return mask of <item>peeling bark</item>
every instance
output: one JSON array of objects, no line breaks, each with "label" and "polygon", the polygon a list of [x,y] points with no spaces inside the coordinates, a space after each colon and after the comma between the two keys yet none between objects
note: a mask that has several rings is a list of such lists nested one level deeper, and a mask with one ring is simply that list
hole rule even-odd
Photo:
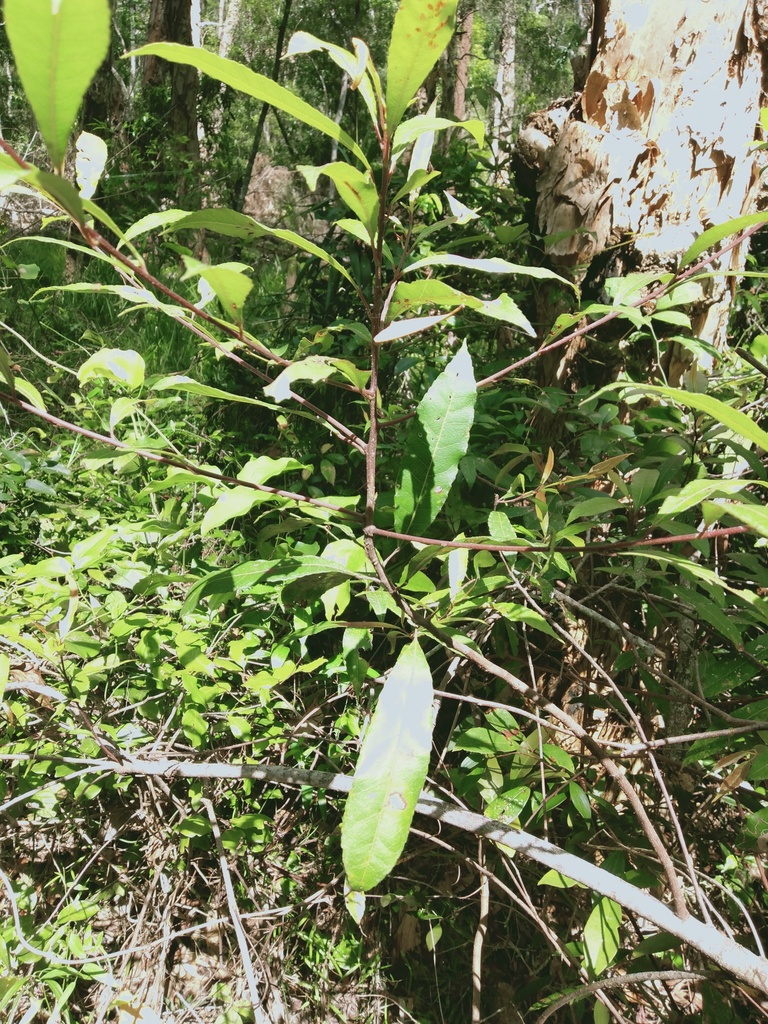
[{"label": "peeling bark", "polygon": [[[680,256],[703,230],[754,209],[760,184],[761,156],[748,149],[757,136],[760,107],[765,103],[768,62],[768,1],[759,0],[613,0],[596,4],[590,67],[581,97],[571,108],[534,115],[522,132],[519,147],[523,159],[538,172],[536,214],[540,233],[551,238],[545,249],[552,264],[567,269],[596,294],[604,278],[631,270],[674,269]],[[709,283],[709,292],[693,315],[693,333],[718,347],[723,347],[734,278],[720,277]],[[738,272],[744,266],[744,247],[730,253],[716,270]],[[551,381],[567,376],[561,361]]]}]

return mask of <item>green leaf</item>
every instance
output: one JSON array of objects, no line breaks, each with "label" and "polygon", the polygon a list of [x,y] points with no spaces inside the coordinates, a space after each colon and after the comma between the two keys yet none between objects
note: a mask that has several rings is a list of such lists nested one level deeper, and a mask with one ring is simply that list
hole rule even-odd
[{"label": "green leaf", "polygon": [[763,537],[768,537],[768,509],[763,505],[754,505],[735,502],[729,502],[724,504],[712,502],[705,502],[703,506],[705,521],[710,524],[720,519],[725,515],[732,517]]},{"label": "green leaf", "polygon": [[376,238],[379,209],[378,191],[370,173],[364,173],[358,169],[344,162],[333,162],[318,166],[300,166],[296,169],[303,175],[310,189],[314,192],[320,174],[330,177],[336,187],[339,196],[360,220],[367,230],[372,242]]},{"label": "green leaf", "polygon": [[118,382],[133,390],[140,388],[144,382],[145,370],[144,358],[135,350],[103,349],[95,353],[80,366],[77,375],[81,384],[93,379],[99,379],[104,378]]},{"label": "green leaf", "polygon": [[[48,197],[76,221],[82,224],[86,220],[85,216],[83,202],[78,192],[70,182],[60,176],[32,168],[27,175],[27,181]],[[89,249],[84,250],[90,253]]]},{"label": "green leaf", "polygon": [[106,144],[103,139],[91,133],[83,131],[78,137],[76,145],[76,180],[82,199],[91,199],[95,192],[106,165],[108,153]]},{"label": "green leaf", "polygon": [[460,460],[467,452],[469,436],[474,417],[476,386],[471,360],[465,342],[447,367],[434,382],[420,403],[406,439],[406,455],[395,497],[395,530],[422,535],[442,509],[457,473]]},{"label": "green leaf", "polygon": [[58,168],[63,166],[69,134],[75,121],[82,100],[109,48],[111,15],[109,0],[5,0],[4,9],[5,26],[21,82],[53,164]]},{"label": "green leaf", "polygon": [[335,63],[345,71],[350,80],[351,87],[361,94],[375,127],[378,123],[378,111],[374,89],[370,78],[366,73],[367,62],[365,59],[368,55],[367,47],[359,47],[359,52],[354,54],[333,43],[326,42],[304,31],[298,31],[291,37],[285,57],[322,50],[328,53]]},{"label": "green leaf", "polygon": [[227,208],[217,208],[191,212],[175,209],[148,215],[131,225],[124,234],[127,241],[141,234],[160,229],[177,231],[182,230],[210,230],[226,236],[251,241],[267,236],[276,238],[317,257],[332,267],[351,283],[355,283],[349,272],[341,263],[315,243],[288,229],[269,228],[249,216]]},{"label": "green leaf", "polygon": [[33,406],[43,412],[47,412],[46,407],[41,395],[37,388],[29,382],[18,377],[15,381],[15,388],[16,392],[25,398]]},{"label": "green leaf", "polygon": [[417,334],[429,329],[450,318],[453,314],[447,313],[423,317],[416,317],[392,322],[375,336],[374,341],[378,343],[383,344]]},{"label": "green leaf", "polygon": [[763,450],[768,452],[768,432],[760,428],[750,417],[708,394],[690,392],[665,386],[617,383],[609,385],[598,392],[597,396],[612,390],[621,389],[624,395],[632,394],[653,395],[670,400],[678,404],[704,413]]},{"label": "green leaf", "polygon": [[564,875],[552,868],[542,876],[537,884],[566,889],[580,884]]},{"label": "green leaf", "polygon": [[267,577],[275,574],[280,563],[276,560],[259,560],[240,563],[233,567],[208,573],[194,584],[190,589],[181,610],[182,615],[188,614],[196,608],[204,598],[209,598],[213,604],[220,604],[232,599],[240,592],[247,591]]},{"label": "green leaf", "polygon": [[241,324],[244,305],[253,287],[253,283],[243,271],[249,269],[244,263],[228,263],[212,266],[201,262],[185,254],[182,258],[186,269],[182,281],[194,276],[198,276],[207,282],[227,314],[237,322]]},{"label": "green leaf", "polygon": [[621,906],[605,896],[596,905],[589,916],[584,929],[584,960],[592,976],[597,977],[611,964],[619,948],[619,930],[623,914]]},{"label": "green leaf", "polygon": [[406,843],[417,800],[426,779],[431,748],[433,687],[430,670],[418,641],[414,640],[402,650],[395,665],[387,677],[363,742],[342,822],[342,849],[344,866],[349,886],[353,890],[365,892],[377,885],[393,869]]},{"label": "green leaf", "polygon": [[497,257],[475,259],[447,253],[436,253],[416,261],[404,268],[403,272],[408,273],[431,266],[450,266],[484,273],[497,274],[512,274],[526,276],[537,279],[556,280],[572,289],[578,294],[578,289],[574,283],[545,268],[514,264]]},{"label": "green leaf", "polygon": [[687,484],[675,492],[668,494],[664,499],[659,509],[658,516],[674,517],[711,497],[725,497],[738,493],[747,487],[759,485],[760,481],[741,479],[732,480],[724,479],[697,479]]},{"label": "green leaf", "polygon": [[589,498],[576,504],[569,514],[565,525],[567,525],[576,520],[584,518],[592,518],[597,517],[622,506],[622,502],[616,499],[606,496],[600,497]]},{"label": "green leaf", "polygon": [[[234,518],[244,515],[258,504],[275,500],[275,496],[267,492],[259,492],[250,487],[236,486],[227,490],[219,497],[214,505],[206,511],[200,527],[201,535],[205,536],[213,530]],[[303,464],[292,458],[273,459],[266,456],[261,456],[249,461],[238,474],[238,478],[245,483],[262,484],[283,473],[306,468]]]},{"label": "green leaf", "polygon": [[32,168],[23,168],[10,156],[4,152],[0,152],[0,191],[15,185],[18,181],[28,177],[32,172]]},{"label": "green leaf", "polygon": [[265,394],[279,403],[292,398],[291,386],[295,381],[304,380],[318,383],[340,375],[352,383],[355,388],[362,389],[366,386],[371,372],[358,369],[352,362],[348,360],[318,356],[310,356],[289,365],[268,385],[263,389]]},{"label": "green leaf", "polygon": [[464,293],[437,279],[428,278],[411,282],[400,282],[396,287],[389,310],[390,317],[394,320],[404,312],[427,306],[443,308],[467,307],[491,318],[512,324],[531,336],[535,336],[535,330],[514,301],[505,292],[493,300],[484,300]]},{"label": "green leaf", "polygon": [[125,55],[129,57],[155,55],[171,62],[195,67],[204,73],[229,86],[287,113],[339,142],[359,159],[366,167],[370,166],[364,153],[353,139],[330,118],[268,77],[256,73],[236,62],[199,48],[172,43],[152,43]]},{"label": "green leaf", "polygon": [[755,224],[768,223],[768,212],[741,216],[721,225],[717,225],[704,231],[683,256],[679,268],[683,269],[696,260],[699,256],[725,238],[735,234]]},{"label": "green leaf", "polygon": [[[413,143],[417,143],[420,138],[440,130],[461,128],[469,133],[474,139],[478,146],[482,146],[484,138],[485,126],[483,122],[477,119],[462,121],[455,121],[424,113],[401,123],[395,131],[392,146],[394,160]],[[411,163],[410,170],[414,171],[418,168]],[[426,169],[426,164],[421,164],[421,169]]]},{"label": "green leaf", "polygon": [[577,811],[581,817],[587,821],[591,820],[592,814],[591,804],[587,795],[578,783],[571,781],[569,784],[569,794],[572,805]]},{"label": "green leaf", "polygon": [[395,19],[388,52],[387,83],[386,88],[387,130],[391,136],[399,124],[406,109],[450,42],[455,30],[455,19],[458,0],[401,0]]},{"label": "green leaf", "polygon": [[404,186],[394,196],[393,203],[397,202],[405,196],[418,191],[433,179],[440,176],[440,172],[421,169],[416,169],[409,176]]}]

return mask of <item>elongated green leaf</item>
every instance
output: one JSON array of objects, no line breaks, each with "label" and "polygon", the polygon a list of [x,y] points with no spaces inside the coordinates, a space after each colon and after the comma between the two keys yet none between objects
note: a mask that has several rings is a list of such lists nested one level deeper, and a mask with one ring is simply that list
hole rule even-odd
[{"label": "elongated green leaf", "polygon": [[401,0],[395,19],[389,46],[386,91],[387,123],[388,133],[392,135],[418,90],[447,47],[455,30],[455,19],[458,0]]},{"label": "elongated green leaf", "polygon": [[26,180],[55,203],[81,225],[85,220],[83,202],[79,194],[72,184],[61,176],[42,171],[36,168],[30,168]]},{"label": "elongated green leaf", "polygon": [[457,473],[460,460],[466,454],[474,413],[476,384],[469,352],[465,343],[443,372],[434,382],[418,406],[417,415],[409,430],[406,442],[407,453],[395,497],[395,530],[421,535],[435,519],[444,504]]},{"label": "elongated green leaf", "polygon": [[342,821],[342,846],[344,867],[350,889],[366,892],[376,886],[394,867],[405,845],[416,804],[427,775],[431,747],[433,690],[430,670],[418,641],[414,640],[402,650],[394,667],[386,679],[362,746]]},{"label": "elongated green leaf", "polygon": [[390,324],[375,336],[374,341],[381,344],[397,340],[420,333],[433,327],[449,318],[452,314],[448,313],[423,317],[417,317],[396,321]]},{"label": "elongated green leaf", "polygon": [[172,43],[153,43],[134,51],[126,56],[139,56],[152,55],[161,57],[171,62],[193,66],[216,80],[285,112],[334,139],[350,151],[367,167],[369,163],[363,152],[354,140],[330,118],[268,77],[256,73],[236,62],[199,48]]},{"label": "elongated green leaf", "polygon": [[724,515],[730,516],[760,535],[768,538],[768,508],[761,505],[754,505],[737,502],[730,502],[723,504],[711,502],[705,502],[703,508],[705,519],[709,524],[716,521]]},{"label": "elongated green leaf", "polygon": [[286,367],[271,384],[264,388],[264,393],[279,403],[291,398],[291,385],[298,380],[305,380],[317,383],[335,376],[343,376],[357,388],[363,389],[366,385],[371,372],[358,369],[351,361],[341,359],[318,356],[309,356]]},{"label": "elongated green leaf", "polygon": [[724,239],[756,224],[768,223],[768,211],[739,217],[724,224],[715,226],[704,231],[682,257],[680,268],[684,268],[695,261],[698,257]]},{"label": "elongated green leaf", "polygon": [[277,238],[317,257],[335,269],[350,282],[355,283],[348,270],[332,256],[313,242],[290,230],[269,228],[249,216],[227,208],[218,208],[191,212],[180,210],[170,210],[148,215],[130,226],[125,233],[125,239],[131,240],[141,234],[156,230],[210,230],[226,236],[251,241],[266,236]]},{"label": "elongated green leaf", "polygon": [[336,186],[339,196],[359,219],[368,231],[371,242],[376,238],[379,209],[379,200],[376,186],[369,173],[364,173],[347,163],[338,161],[319,166],[301,166],[297,168],[303,175],[310,189],[314,191],[320,174],[330,178]]},{"label": "elongated green leaf", "polygon": [[705,500],[714,496],[720,497],[735,494],[750,486],[760,485],[761,481],[741,479],[732,480],[714,479],[698,479],[689,483],[674,493],[669,494],[665,497],[659,510],[659,516],[669,516],[674,517]]},{"label": "elongated green leaf", "polygon": [[594,977],[599,976],[612,962],[619,948],[619,931],[623,914],[621,906],[605,896],[596,905],[588,918],[584,931],[584,957],[586,966]]},{"label": "elongated green leaf", "polygon": [[21,82],[53,164],[58,168],[63,165],[68,138],[84,95],[107,53],[110,36],[110,0],[5,0],[4,8],[5,26]]},{"label": "elongated green leaf", "polygon": [[531,277],[537,279],[557,280],[578,293],[576,285],[554,272],[542,267],[529,266],[514,264],[497,257],[475,259],[447,253],[436,253],[410,264],[404,268],[404,272],[408,273],[431,266],[452,266],[484,273],[499,274],[513,274]]},{"label": "elongated green leaf", "polygon": [[[480,147],[483,143],[485,128],[484,123],[477,119],[462,121],[454,121],[428,114],[423,114],[410,119],[400,124],[395,132],[392,146],[394,159],[412,144],[426,134],[434,135],[436,131],[459,128],[468,132]],[[411,165],[411,171],[415,171],[418,167]],[[427,165],[423,163],[418,165],[425,169]]]},{"label": "elongated green leaf", "polygon": [[393,202],[397,202],[405,196],[411,193],[418,193],[422,187],[435,178],[440,176],[440,172],[417,169],[410,173],[404,186],[398,191],[394,197]]},{"label": "elongated green leaf", "polygon": [[411,282],[401,282],[397,285],[389,310],[390,316],[396,319],[404,312],[427,306],[436,306],[440,308],[465,306],[493,319],[509,323],[531,336],[535,336],[535,330],[514,301],[505,293],[492,300],[484,300],[461,292],[442,281],[430,278]]},{"label": "elongated green leaf", "polygon": [[691,392],[664,386],[618,384],[602,389],[603,392],[620,387],[624,393],[639,392],[645,395],[654,395],[674,401],[683,406],[705,413],[741,437],[751,442],[768,453],[768,433],[757,425],[750,417],[708,394]]}]

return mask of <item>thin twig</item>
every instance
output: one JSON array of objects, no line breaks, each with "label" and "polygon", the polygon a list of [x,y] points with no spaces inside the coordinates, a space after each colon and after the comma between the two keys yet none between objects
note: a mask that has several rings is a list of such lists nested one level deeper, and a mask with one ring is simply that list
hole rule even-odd
[{"label": "thin twig", "polygon": [[549,1006],[536,1020],[533,1024],[543,1024],[561,1008],[586,997],[593,993],[641,983],[675,981],[706,980],[716,976],[711,972],[694,972],[675,970],[657,971],[641,972],[602,979],[583,986],[576,990],[565,995]]},{"label": "thin twig", "polygon": [[263,1009],[247,939],[242,923],[232,883],[230,871],[217,819],[212,804],[208,798],[204,798],[200,801],[205,808],[211,825],[219,859],[219,863],[230,915],[231,923],[236,935],[256,1024],[270,1024],[268,1017]]},{"label": "thin twig", "polygon": [[[472,1024],[479,1024],[482,1020],[482,960],[484,943],[488,928],[488,924],[490,900],[489,895],[490,889],[487,874],[483,871],[480,875],[479,887],[480,893],[478,924],[475,931],[472,956],[472,1003],[471,1018]],[[478,845],[478,863],[481,868],[485,868],[485,856],[484,841],[480,839]]]}]

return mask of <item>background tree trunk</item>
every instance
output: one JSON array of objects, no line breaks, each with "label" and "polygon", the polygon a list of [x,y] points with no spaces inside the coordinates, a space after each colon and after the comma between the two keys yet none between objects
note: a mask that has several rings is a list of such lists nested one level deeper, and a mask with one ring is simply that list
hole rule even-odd
[{"label": "background tree trunk", "polygon": [[[541,234],[552,237],[545,247],[549,260],[584,282],[585,294],[598,293],[605,278],[634,270],[673,269],[679,256],[706,227],[738,217],[755,206],[760,180],[760,154],[749,152],[749,145],[757,136],[759,112],[765,99],[768,4],[763,0],[718,0],[717,4],[694,0],[613,0],[595,4],[590,66],[581,98],[567,108],[535,114],[521,134],[521,150],[534,148],[526,161],[538,171],[536,217]],[[723,347],[734,278],[718,277],[693,314],[693,334],[719,347]],[[568,381],[577,352],[571,350],[547,366],[548,383]],[[737,272],[744,268],[744,249],[730,252],[718,269]],[[683,364],[669,367],[671,377],[679,376]],[[554,318],[542,310],[545,329]],[[597,383],[582,376],[575,384]]]},{"label": "background tree trunk", "polygon": [[[197,112],[198,84],[198,73],[195,68],[180,64],[170,64],[155,57],[147,57],[144,69],[144,85],[159,84],[166,72],[170,75],[171,91],[171,102],[168,114],[168,129],[187,164],[200,162]],[[149,23],[148,43],[167,41],[188,45],[193,45],[192,0],[152,0]]]},{"label": "background tree trunk", "polygon": [[504,8],[498,47],[497,67],[491,111],[491,125],[490,134],[496,164],[498,168],[508,155],[516,108],[516,90],[515,83],[516,61],[516,29],[517,25],[516,0],[508,0]]}]

